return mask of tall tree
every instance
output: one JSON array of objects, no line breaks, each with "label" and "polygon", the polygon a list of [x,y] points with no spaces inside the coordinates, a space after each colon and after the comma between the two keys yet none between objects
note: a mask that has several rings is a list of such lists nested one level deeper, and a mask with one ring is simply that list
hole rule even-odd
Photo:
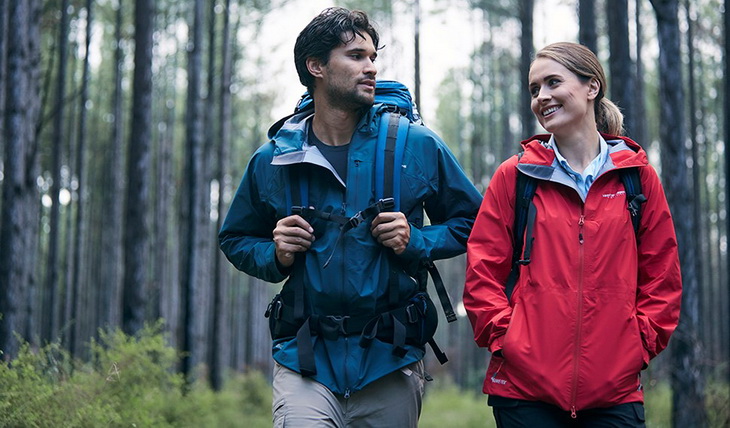
[{"label": "tall tree", "polygon": [[[691,180],[694,197],[692,210],[694,225],[693,238],[696,281],[697,281],[699,294],[704,283],[703,278],[702,256],[703,252],[702,243],[706,241],[703,238],[701,197],[702,193],[701,184],[702,177],[700,175],[701,164],[698,133],[699,133],[697,98],[696,89],[695,65],[694,16],[689,0],[683,1],[687,19],[686,41],[687,45],[688,66],[689,112],[689,135],[691,143],[691,155],[692,161]],[[698,319],[698,329],[701,324]]]},{"label": "tall tree", "polygon": [[695,271],[694,250],[692,243],[694,229],[692,212],[693,198],[685,148],[685,142],[687,134],[684,115],[684,90],[682,85],[677,83],[682,81],[679,27],[677,0],[650,0],[656,15],[659,45],[660,101],[660,127],[662,177],[670,207],[672,211],[678,240],[683,283],[682,312],[679,325],[674,335],[670,353],[672,362],[671,382],[673,394],[673,427],[705,427],[707,419],[704,404],[704,389],[701,367],[701,353],[697,332],[699,313],[698,285]]},{"label": "tall tree", "polygon": [[101,276],[105,280],[100,284],[99,319],[103,328],[116,327],[121,320],[120,300],[122,288],[123,274],[123,257],[122,234],[124,224],[122,191],[124,179],[123,114],[123,67],[124,59],[122,30],[123,20],[123,0],[117,0],[115,7],[114,41],[113,94],[111,98],[112,123],[109,150],[105,150],[105,164],[109,173],[105,175],[107,179],[102,206],[103,216],[106,220],[106,226],[102,230],[101,251],[103,255],[101,259]]},{"label": "tall tree", "polygon": [[13,31],[7,31],[7,43],[6,106],[4,120],[4,178],[2,182],[2,211],[0,219],[0,337],[1,358],[7,360],[17,355],[19,346],[15,333],[20,333],[24,322],[21,304],[25,302],[27,289],[34,281],[32,269],[36,260],[33,243],[38,233],[38,195],[36,184],[38,173],[38,147],[35,129],[39,114],[40,96],[38,83],[39,71],[39,5],[37,0],[14,0],[8,4],[8,22],[13,22]]},{"label": "tall tree", "polygon": [[164,319],[169,330],[176,333],[170,336],[172,346],[178,346],[183,336],[179,334],[181,321],[182,301],[180,277],[180,233],[176,233],[179,229],[179,207],[175,204],[177,184],[177,169],[175,165],[175,153],[176,129],[179,122],[177,101],[179,91],[176,83],[180,70],[179,63],[184,54],[184,46],[187,42],[172,35],[187,8],[185,4],[179,2],[169,4],[164,23],[168,36],[176,44],[173,52],[168,59],[169,63],[163,69],[165,85],[164,106],[160,110],[165,112],[161,120],[164,126],[157,145],[156,162],[157,189],[154,228],[155,232],[154,245],[156,249],[154,266],[155,278],[159,285],[159,315]]},{"label": "tall tree", "polygon": [[[724,124],[724,161],[725,169],[724,174],[726,184],[730,175],[730,94],[730,64],[730,0],[724,0],[724,51],[723,55],[724,59],[724,116],[723,120]],[[725,221],[726,239],[730,232],[730,197],[728,197],[727,183],[725,187]],[[726,256],[726,272],[730,275],[730,256]],[[728,382],[730,385],[730,368],[727,370]],[[726,313],[730,313],[730,307],[728,307]],[[730,292],[730,283],[727,284]],[[730,297],[728,301],[730,304]]]},{"label": "tall tree", "polygon": [[[0,136],[4,136],[5,99],[5,90],[7,82],[6,77],[7,51],[8,25],[8,0],[0,0]],[[0,154],[2,154],[4,148],[3,139],[0,139]]]},{"label": "tall tree", "polygon": [[[520,82],[528,82],[529,69],[534,51],[533,28],[534,0],[519,0],[519,17],[521,28],[521,33],[520,42],[521,48],[520,71]],[[526,138],[534,133],[534,120],[530,106],[530,94],[525,90],[520,91],[520,103],[519,108],[522,125],[522,135]]]},{"label": "tall tree", "polygon": [[635,90],[633,102],[634,106],[633,112],[632,139],[642,144],[648,144],[647,138],[646,111],[646,104],[644,84],[644,71],[642,55],[643,49],[643,34],[641,22],[643,0],[635,0],[635,10],[634,14],[635,18],[636,37],[635,80]]},{"label": "tall tree", "polygon": [[132,123],[128,151],[126,204],[125,209],[123,304],[123,331],[128,334],[135,334],[143,327],[145,310],[145,291],[148,280],[147,269],[148,256],[150,251],[147,216],[149,211],[150,177],[150,152],[152,124],[151,120],[152,68],[152,55],[154,20],[154,0],[135,0],[135,35],[134,76],[132,100]]},{"label": "tall tree", "polygon": [[82,256],[86,240],[86,224],[85,217],[86,193],[86,181],[85,177],[86,169],[86,143],[89,93],[88,89],[90,76],[90,70],[89,55],[93,23],[93,0],[86,0],[86,27],[81,90],[79,101],[79,127],[77,135],[76,158],[75,162],[76,170],[78,196],[76,206],[76,213],[73,251],[72,272],[73,276],[72,280],[67,286],[72,291],[71,298],[71,312],[70,317],[73,322],[68,343],[68,348],[73,355],[78,355],[80,334],[83,326],[79,319],[79,299],[81,294],[80,290],[82,285],[82,274],[85,270],[84,258]]},{"label": "tall tree", "polygon": [[635,100],[634,67],[630,52],[628,17],[628,0],[615,0],[606,3],[606,10],[609,34],[610,58],[609,64],[610,76],[611,99],[619,106],[625,116],[624,125],[628,136],[632,135],[634,119],[633,109]]},{"label": "tall tree", "polygon": [[48,256],[46,267],[46,291],[48,298],[44,313],[48,317],[44,336],[46,340],[52,341],[57,338],[60,316],[59,289],[60,285],[58,280],[59,266],[60,206],[62,147],[64,136],[65,114],[65,99],[66,70],[68,59],[68,42],[69,0],[61,0],[61,18],[59,23],[57,44],[58,50],[58,58],[56,79],[56,90],[54,108],[54,126],[52,142],[51,167],[51,176],[52,182],[50,191],[52,200],[49,225]]},{"label": "tall tree", "polygon": [[[232,124],[231,91],[232,61],[232,40],[230,36],[231,0],[225,0],[221,48],[221,77],[219,87],[219,106],[220,122],[216,172],[219,192],[217,209],[216,232],[222,227],[223,215],[226,207],[224,195],[225,184],[228,174],[228,162],[230,149]],[[213,331],[211,335],[213,339],[210,364],[211,370],[211,387],[215,390],[220,390],[223,385],[223,373],[231,354],[230,334],[228,328],[228,308],[226,304],[228,293],[228,284],[224,274],[226,261],[216,244],[214,253],[213,278],[213,310],[214,318],[212,324]]]},{"label": "tall tree", "polygon": [[[584,45],[597,54],[598,50],[596,24],[594,0],[579,0],[578,4],[579,26],[579,43]],[[608,5],[611,2],[607,2]]]},{"label": "tall tree", "polygon": [[421,7],[420,0],[415,0],[414,5],[414,97],[417,107],[422,110],[423,108],[421,101],[421,83],[420,50],[420,38],[421,16]]},{"label": "tall tree", "polygon": [[200,226],[203,219],[202,205],[203,195],[201,181],[204,177],[202,143],[203,112],[201,95],[202,77],[203,17],[203,0],[194,0],[193,5],[193,22],[188,51],[188,86],[186,120],[186,162],[185,185],[187,201],[186,208],[187,220],[185,225],[186,237],[184,247],[184,263],[185,271],[182,276],[185,307],[184,318],[183,358],[182,371],[190,379],[193,375],[193,371],[203,360],[201,346],[202,339],[200,305],[199,297],[201,293],[200,278],[201,261],[204,255],[201,250],[203,228]]}]

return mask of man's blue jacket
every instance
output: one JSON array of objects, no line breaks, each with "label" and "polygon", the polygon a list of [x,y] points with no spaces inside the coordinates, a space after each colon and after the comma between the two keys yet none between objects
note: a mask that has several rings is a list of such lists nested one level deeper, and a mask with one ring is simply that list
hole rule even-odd
[{"label": "man's blue jacket", "polygon": [[[371,234],[369,222],[364,222],[346,233],[338,240],[339,224],[321,219],[308,219],[316,237],[309,251],[298,256],[290,271],[282,273],[275,260],[275,247],[272,233],[278,220],[292,214],[287,201],[288,172],[297,173],[308,183],[308,205],[323,211],[350,217],[374,203],[376,143],[383,105],[377,104],[365,113],[356,128],[350,144],[346,179],[342,180],[316,147],[307,144],[307,131],[312,119],[311,111],[294,115],[280,127],[269,131],[270,142],[259,148],[251,158],[219,234],[220,247],[233,265],[243,272],[269,282],[278,283],[283,281],[282,294],[290,293],[294,286],[304,284],[306,315],[377,315],[376,307],[381,308],[388,299],[388,260],[397,260],[399,295],[404,302],[419,289],[416,278],[426,262],[453,257],[465,252],[465,246],[481,201],[481,195],[466,176],[448,148],[437,135],[424,126],[411,123],[400,169],[399,210],[406,215],[411,226],[410,241],[405,251],[397,256],[376,241]],[[359,346],[359,335],[341,336],[331,340],[313,334],[312,339],[317,372],[313,378],[337,394],[347,394],[361,389],[369,383],[424,357],[423,346],[406,345],[407,353],[403,359],[392,354],[393,345],[375,339],[368,348]],[[278,363],[300,373],[296,338],[274,339],[273,356]],[[429,225],[424,225],[424,210],[428,217]],[[331,255],[331,261],[327,267],[322,267]]]}]

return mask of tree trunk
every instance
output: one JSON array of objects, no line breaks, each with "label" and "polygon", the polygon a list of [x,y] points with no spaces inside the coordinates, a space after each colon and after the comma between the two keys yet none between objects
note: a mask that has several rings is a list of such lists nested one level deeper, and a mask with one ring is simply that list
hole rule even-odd
[{"label": "tree trunk", "polygon": [[423,107],[421,103],[421,79],[420,56],[420,37],[421,11],[420,0],[415,0],[414,5],[414,98],[416,105],[420,111],[423,111]]},{"label": "tree trunk", "polygon": [[[156,250],[154,267],[156,280],[159,284],[159,312],[171,334],[170,339],[171,346],[178,348],[182,336],[179,332],[180,325],[181,297],[179,276],[180,250],[177,216],[179,212],[175,204],[177,186],[173,156],[175,141],[175,130],[177,126],[177,105],[178,92],[176,83],[179,70],[179,59],[183,50],[178,41],[178,47],[172,57],[172,63],[164,68],[164,75],[166,80],[164,110],[164,131],[160,137],[160,142],[157,146],[157,190],[155,217],[155,244]],[[185,5],[178,3],[168,11],[166,29],[176,28],[172,24],[180,19]]]},{"label": "tree trunk", "polygon": [[[534,52],[533,29],[534,0],[520,0],[519,5],[519,13],[521,29],[521,36],[520,40],[521,46],[520,73],[520,88],[525,87],[528,80],[529,69]],[[522,125],[522,138],[527,138],[534,133],[535,126],[534,125],[535,121],[530,107],[531,101],[529,92],[526,90],[520,90],[520,114]]]},{"label": "tree trunk", "polygon": [[594,0],[579,0],[578,8],[579,20],[579,42],[587,47],[592,51],[597,54],[598,50],[595,11]]},{"label": "tree trunk", "polygon": [[[232,53],[230,30],[231,0],[225,0],[224,20],[222,34],[222,56],[219,105],[220,123],[216,171],[216,179],[218,183],[218,197],[216,227],[216,233],[221,228],[226,208],[224,194],[229,173],[227,168],[230,149],[232,117],[231,99]],[[213,340],[211,356],[211,387],[218,392],[223,386],[223,375],[231,354],[231,338],[228,323],[228,282],[225,273],[229,267],[220,250],[215,239],[216,244],[214,250],[213,312],[214,318],[212,322],[213,332],[212,336]]]},{"label": "tree trunk", "polygon": [[58,32],[58,63],[54,109],[54,127],[52,143],[51,166],[51,172],[52,183],[50,189],[52,202],[49,223],[48,257],[46,267],[46,281],[47,305],[43,313],[48,316],[44,338],[48,341],[54,341],[58,336],[58,324],[60,320],[59,283],[58,277],[59,267],[60,208],[61,170],[62,143],[64,136],[65,104],[64,106],[68,42],[68,16],[69,0],[61,0],[61,16]]},{"label": "tree trunk", "polygon": [[195,378],[193,371],[204,360],[201,347],[202,338],[200,304],[201,291],[200,278],[201,260],[204,254],[201,250],[202,227],[201,229],[202,214],[201,203],[203,199],[201,181],[204,177],[202,145],[202,135],[203,117],[201,95],[202,72],[203,12],[203,0],[194,0],[194,20],[189,42],[188,67],[188,87],[186,121],[187,144],[186,153],[186,187],[187,206],[186,241],[184,247],[184,263],[183,284],[185,307],[184,319],[183,358],[182,371],[190,381]]},{"label": "tree trunk", "polygon": [[128,158],[127,175],[128,182],[125,212],[124,257],[125,265],[123,287],[123,329],[126,334],[135,335],[143,327],[145,311],[145,292],[148,279],[147,271],[149,255],[149,240],[147,216],[149,211],[150,153],[152,124],[151,119],[152,73],[152,38],[154,26],[154,0],[135,0],[135,37],[134,72],[131,134],[128,149]]},{"label": "tree trunk", "polygon": [[704,389],[701,366],[701,349],[698,340],[697,328],[699,316],[698,287],[695,269],[693,238],[694,227],[692,214],[693,196],[687,162],[687,156],[684,145],[687,134],[684,119],[684,92],[682,82],[680,45],[677,0],[651,0],[656,14],[660,52],[659,57],[660,87],[660,128],[662,176],[669,205],[672,211],[678,240],[683,283],[682,312],[679,325],[672,338],[671,355],[672,364],[671,382],[673,393],[672,424],[676,427],[705,427],[707,420],[704,402]]},{"label": "tree trunk", "polygon": [[[725,184],[730,177],[730,94],[730,64],[730,2],[725,0],[725,12],[723,13],[725,20],[725,24],[723,31],[725,38],[725,48],[723,55],[725,58],[725,75],[724,108],[723,128],[725,131]],[[730,235],[730,198],[727,193],[727,183],[725,189],[725,239]],[[725,273],[730,276],[730,256],[725,255]],[[728,303],[730,304],[730,281],[727,282],[728,292]],[[728,384],[730,384],[730,368],[726,367]],[[730,313],[730,305],[726,309],[726,314]],[[730,348],[726,351],[730,354]]]},{"label": "tree trunk", "polygon": [[611,100],[618,105],[624,115],[624,125],[627,135],[632,135],[633,125],[635,118],[633,113],[635,100],[634,73],[633,75],[634,65],[631,58],[630,51],[628,20],[628,0],[616,0],[606,3],[606,9],[609,35],[610,55],[609,63],[611,88],[610,95]]},{"label": "tree trunk", "polygon": [[[7,58],[8,18],[8,0],[0,0],[0,136],[4,136],[4,127],[6,92],[7,78],[6,74]],[[4,153],[4,138],[0,138],[0,153]],[[2,190],[0,186],[0,195]],[[2,209],[2,205],[0,205],[0,209]]]},{"label": "tree trunk", "polygon": [[13,22],[13,31],[7,31],[7,75],[4,138],[5,144],[2,212],[0,227],[0,315],[0,347],[3,351],[1,359],[8,360],[16,357],[20,346],[14,334],[22,332],[25,320],[22,308],[26,302],[28,289],[34,281],[32,268],[36,261],[34,241],[38,232],[38,194],[36,184],[38,173],[38,147],[35,132],[39,113],[40,97],[38,82],[40,57],[39,48],[39,5],[37,0],[14,0],[8,4],[8,22]]},{"label": "tree trunk", "polygon": [[[692,211],[694,224],[693,238],[695,261],[695,273],[698,286],[698,301],[703,302],[707,298],[712,302],[712,297],[707,295],[704,278],[703,259],[703,242],[707,242],[704,236],[702,205],[702,181],[701,168],[702,164],[699,145],[699,133],[697,96],[696,85],[699,83],[695,77],[695,54],[694,31],[695,19],[689,0],[683,0],[687,18],[687,29],[686,34],[687,38],[688,66],[689,110],[689,114],[692,168],[691,172],[692,188],[694,196]],[[698,329],[699,333],[712,332],[712,328],[701,328],[703,324],[698,316]],[[705,352],[711,354],[709,347],[713,346],[715,342],[703,340],[702,343],[706,344]],[[704,303],[699,306],[705,308]]]},{"label": "tree trunk", "polygon": [[643,0],[635,0],[635,10],[636,40],[636,55],[635,92],[633,100],[634,106],[633,112],[634,118],[630,137],[642,145],[649,145],[647,134],[646,115],[646,104],[644,84],[644,75],[642,55],[643,49],[643,41],[641,21],[642,9]]},{"label": "tree trunk", "polygon": [[86,180],[85,173],[86,161],[85,156],[86,150],[87,118],[88,114],[87,103],[89,98],[88,91],[88,84],[90,77],[89,53],[93,22],[93,0],[86,0],[86,30],[82,80],[81,87],[79,127],[76,151],[76,160],[77,190],[78,194],[76,212],[73,252],[73,278],[67,286],[72,290],[71,307],[71,318],[73,322],[70,332],[68,347],[72,355],[78,356],[80,349],[79,343],[80,333],[84,327],[80,321],[79,316],[80,309],[79,302],[80,289],[82,286],[82,280],[85,269],[83,253],[85,248],[86,238],[85,207],[86,203]]},{"label": "tree trunk", "polygon": [[114,85],[112,100],[113,119],[110,146],[106,153],[105,163],[109,172],[105,179],[106,189],[103,196],[102,215],[106,220],[106,226],[101,231],[101,276],[103,280],[100,285],[98,317],[102,328],[111,328],[119,326],[121,319],[123,268],[123,248],[122,244],[124,223],[122,196],[124,188],[123,105],[122,73],[123,67],[122,29],[123,23],[123,0],[118,0],[115,16]]}]

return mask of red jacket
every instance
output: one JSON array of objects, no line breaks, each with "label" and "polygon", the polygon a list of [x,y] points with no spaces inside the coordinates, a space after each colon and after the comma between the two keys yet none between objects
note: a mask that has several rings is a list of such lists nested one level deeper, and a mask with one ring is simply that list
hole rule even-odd
[{"label": "red jacket", "polygon": [[[655,171],[648,163],[646,153],[631,139],[603,135],[609,145],[610,160],[593,183],[584,202],[574,186],[574,182],[557,164],[553,149],[546,147],[550,135],[541,135],[522,142],[525,155],[507,160],[497,169],[487,190],[467,246],[467,271],[463,300],[479,346],[488,347],[492,354],[483,389],[485,393],[510,398],[547,402],[566,410],[577,410],[644,401],[639,372],[665,347],[678,322],[681,297],[681,280],[675,232],[663,189]],[[511,267],[516,167],[540,179],[533,201],[537,208],[531,263],[522,267],[510,303],[504,293],[504,284]],[[617,168],[639,167],[643,194],[648,198],[642,207],[638,247],[627,206],[624,189]]]}]

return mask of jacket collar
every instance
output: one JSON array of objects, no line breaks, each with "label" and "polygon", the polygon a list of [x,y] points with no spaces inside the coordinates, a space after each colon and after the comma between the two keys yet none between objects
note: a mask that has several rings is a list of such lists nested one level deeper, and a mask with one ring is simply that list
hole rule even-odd
[{"label": "jacket collar", "polygon": [[[614,168],[636,167],[648,165],[648,159],[645,151],[635,142],[629,138],[617,136],[601,133],[600,135],[604,138],[608,145],[610,160]],[[529,170],[534,170],[538,171],[544,168],[552,169],[555,165],[556,159],[555,153],[550,146],[549,142],[550,138],[550,134],[538,134],[520,143],[524,151],[519,161],[521,171],[525,167]],[[536,175],[544,176],[546,171]]]},{"label": "jacket collar", "polygon": [[[314,109],[308,109],[303,111],[284,117],[272,125],[268,132],[268,138],[275,146],[274,157],[298,151],[308,151],[307,136],[308,125],[309,127],[314,114]],[[356,126],[355,132],[376,135],[377,127],[377,122],[376,118],[381,110],[385,109],[384,104],[375,104],[365,112]]]}]

